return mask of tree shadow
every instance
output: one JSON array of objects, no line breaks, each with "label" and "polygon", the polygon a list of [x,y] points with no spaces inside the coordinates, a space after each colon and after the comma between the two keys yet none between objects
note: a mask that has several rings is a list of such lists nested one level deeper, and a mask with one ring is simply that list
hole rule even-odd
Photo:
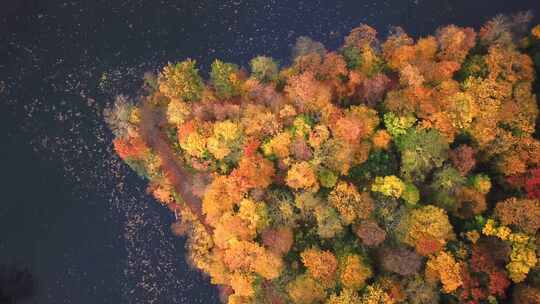
[{"label": "tree shadow", "polygon": [[35,295],[36,287],[35,277],[28,268],[13,264],[0,264],[0,304],[7,304],[24,303],[24,301],[30,299]]}]

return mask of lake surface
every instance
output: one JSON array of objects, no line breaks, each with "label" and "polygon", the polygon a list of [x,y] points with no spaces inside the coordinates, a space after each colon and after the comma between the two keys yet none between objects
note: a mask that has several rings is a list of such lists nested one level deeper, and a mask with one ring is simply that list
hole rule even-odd
[{"label": "lake surface", "polygon": [[218,303],[217,290],[210,285],[207,279],[189,267],[184,258],[184,239],[173,237],[168,228],[174,217],[145,193],[145,184],[112,154],[111,137],[101,118],[102,109],[118,94],[136,96],[144,71],[155,71],[168,62],[190,57],[198,61],[205,74],[212,60],[218,58],[245,66],[253,56],[265,54],[285,64],[289,61],[291,48],[297,37],[307,35],[333,49],[339,46],[350,29],[361,23],[370,24],[384,34],[389,25],[399,25],[416,38],[431,33],[439,26],[452,23],[477,27],[496,14],[531,9],[540,15],[540,2],[536,0],[444,1],[428,0],[400,1],[212,1],[126,0],[60,1],[18,0],[0,2],[0,120],[2,140],[0,155],[2,195],[0,201],[0,265],[15,265],[31,273],[35,287],[31,296],[16,303],[93,303]]}]

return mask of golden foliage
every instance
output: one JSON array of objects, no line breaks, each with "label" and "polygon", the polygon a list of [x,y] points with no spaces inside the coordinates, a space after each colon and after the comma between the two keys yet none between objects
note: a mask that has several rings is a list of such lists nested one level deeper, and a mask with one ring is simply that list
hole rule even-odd
[{"label": "golden foliage", "polygon": [[319,282],[318,282],[312,277],[308,275],[301,275],[296,277],[294,281],[290,282],[287,286],[287,292],[293,303],[298,304],[308,304],[315,303],[322,300],[327,297],[324,289]]},{"label": "golden foliage", "polygon": [[335,187],[329,195],[328,198],[329,203],[337,209],[346,224],[350,224],[356,220],[367,219],[370,215],[374,208],[373,200],[372,200],[368,192],[359,193],[354,185],[341,181]]},{"label": "golden foliage", "polygon": [[449,240],[455,237],[453,230],[448,218],[447,214],[444,210],[432,205],[427,205],[420,208],[412,210],[409,215],[402,220],[400,228],[404,233],[403,241],[408,244],[414,247],[423,241],[430,240],[440,245],[439,249]]},{"label": "golden foliage", "polygon": [[359,255],[348,255],[341,259],[340,266],[340,273],[339,277],[341,282],[345,288],[349,288],[355,290],[362,288],[365,284],[366,280],[370,278],[373,274],[373,273],[370,267],[364,263]]},{"label": "golden foliage", "polygon": [[308,273],[314,278],[319,280],[324,283],[328,284],[334,281],[338,264],[336,258],[332,252],[328,251],[324,251],[317,249],[312,248],[304,251],[300,254],[302,262],[306,267],[308,269]]},{"label": "golden foliage", "polygon": [[298,163],[293,164],[287,173],[286,183],[290,187],[294,189],[309,189],[318,190],[318,183],[316,174],[314,169],[312,165],[307,162],[303,161]]},{"label": "golden foliage", "polygon": [[425,275],[428,281],[440,281],[443,286],[443,292],[448,293],[455,291],[459,287],[463,284],[461,276],[461,266],[448,252],[442,251],[435,255],[430,257],[426,265]]}]

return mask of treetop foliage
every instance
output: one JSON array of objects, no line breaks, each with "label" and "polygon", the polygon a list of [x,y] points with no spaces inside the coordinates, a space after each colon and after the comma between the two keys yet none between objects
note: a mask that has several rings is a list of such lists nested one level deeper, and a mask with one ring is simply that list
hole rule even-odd
[{"label": "treetop foliage", "polygon": [[469,27],[443,26],[433,34],[415,40],[397,26],[382,40],[373,28],[365,24],[353,29],[340,49],[333,51],[307,37],[300,37],[294,47],[292,65],[280,67],[274,59],[264,56],[254,57],[247,69],[216,59],[211,66],[209,81],[200,78],[194,59],[167,64],[137,104],[121,96],[105,115],[115,137],[113,144],[118,156],[149,181],[149,192],[178,216],[172,227],[174,233],[187,235],[190,264],[209,275],[212,283],[218,285],[226,303],[366,304],[371,303],[540,303],[540,236],[540,150],[536,74],[540,69],[540,26],[529,27],[530,15],[523,12],[511,17],[497,16],[477,31]]}]

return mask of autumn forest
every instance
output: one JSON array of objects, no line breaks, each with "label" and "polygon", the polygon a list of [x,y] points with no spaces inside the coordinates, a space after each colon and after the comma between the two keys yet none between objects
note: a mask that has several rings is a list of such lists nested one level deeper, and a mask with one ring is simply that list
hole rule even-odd
[{"label": "autumn forest", "polygon": [[512,16],[497,16],[478,29],[453,25],[442,26],[432,35],[413,39],[399,26],[382,35],[365,23],[351,30],[338,50],[327,50],[324,45],[307,37],[297,38],[290,65],[285,66],[268,56],[255,56],[246,68],[216,59],[211,66],[208,79],[203,79],[195,61],[188,58],[165,66],[159,73],[144,74],[144,87],[138,99],[121,96],[103,113],[115,137],[113,144],[118,156],[148,182],[148,191],[177,217],[170,231],[188,239],[186,257],[192,266],[206,274],[219,289],[223,303],[293,304],[460,303],[540,303],[540,138],[536,75],[540,70],[540,25],[532,26],[530,13],[519,13]]}]

